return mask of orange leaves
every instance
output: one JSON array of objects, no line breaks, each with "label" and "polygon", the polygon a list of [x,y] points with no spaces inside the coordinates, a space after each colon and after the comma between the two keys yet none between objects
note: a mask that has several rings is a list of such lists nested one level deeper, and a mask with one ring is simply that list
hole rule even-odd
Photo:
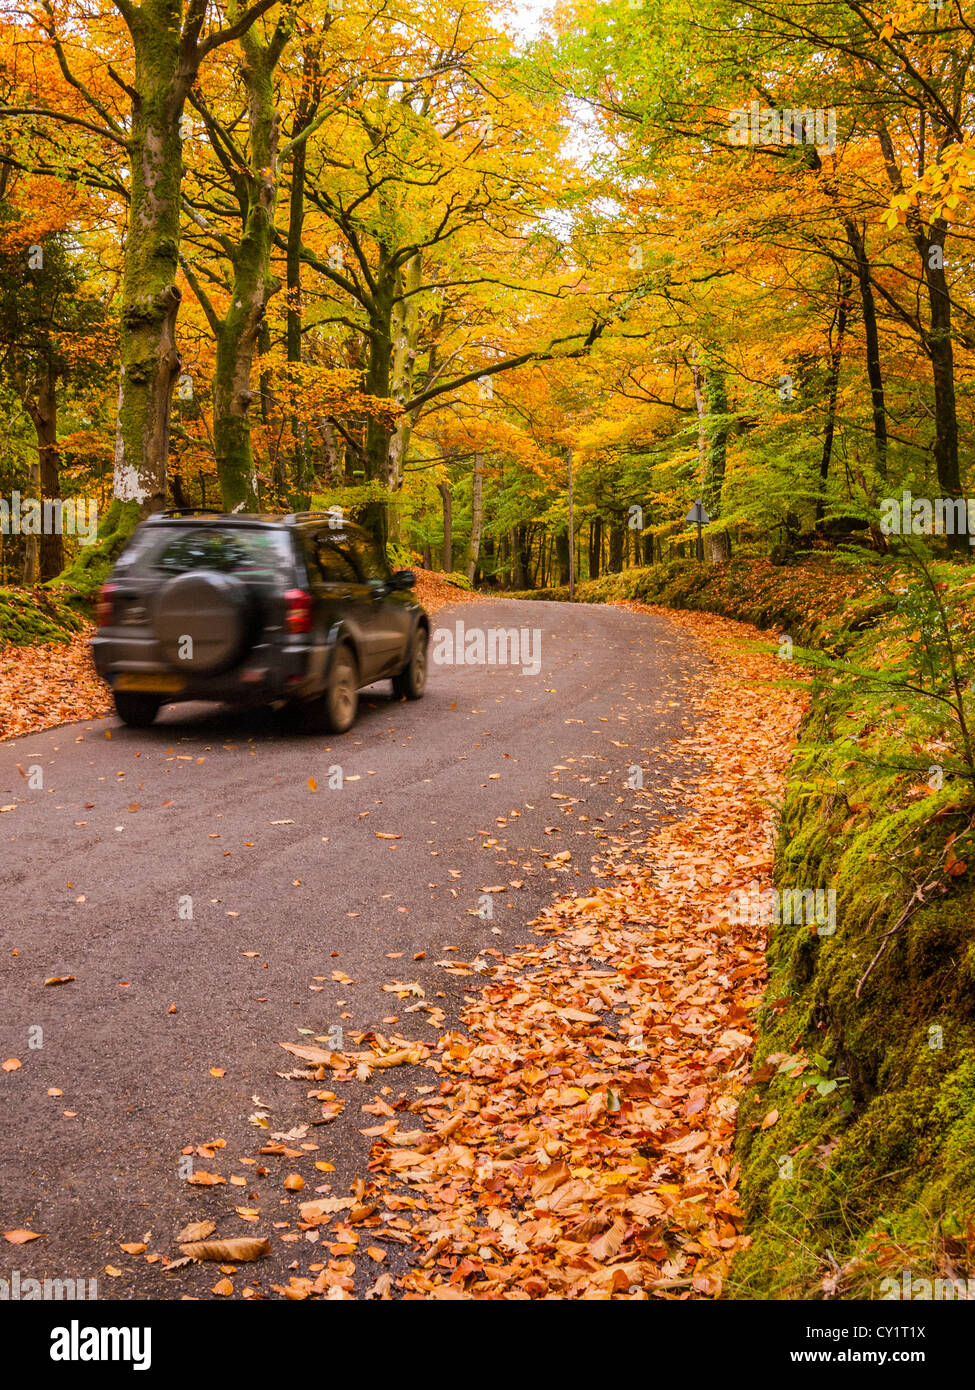
[{"label": "orange leaves", "polygon": [[198,1186],[213,1186],[225,1184],[227,1179],[222,1176],[216,1175],[204,1170],[195,1171],[186,1181],[191,1185]]},{"label": "orange leaves", "polygon": [[[408,1128],[395,1108],[367,1107],[382,1123],[365,1132],[376,1140],[370,1170],[383,1185],[403,1184],[424,1202],[424,1215],[411,1229],[422,1254],[400,1284],[415,1297],[648,1297],[655,1293],[718,1297],[732,1256],[744,1241],[732,1151],[737,1089],[748,1074],[752,1018],[764,976],[761,929],[729,922],[727,902],[740,877],[769,879],[770,790],[780,785],[805,693],[772,685],[780,669],[774,657],[737,651],[727,638],[742,635],[740,626],[697,614],[673,619],[703,639],[715,662],[696,702],[702,723],[685,748],[706,770],[695,785],[678,784],[686,812],[642,847],[620,840],[610,847],[601,883],[580,898],[560,898],[536,922],[537,942],[507,957],[496,952],[494,973],[462,1015],[468,1032],[445,1034],[431,1060],[447,1088],[415,1108],[426,1118],[423,1129]],[[301,1215],[312,1220],[322,1208],[306,1202]],[[442,1273],[443,1257],[456,1262],[452,1276]]]},{"label": "orange leaves", "polygon": [[531,1191],[532,1198],[536,1200],[553,1192],[556,1188],[569,1179],[570,1171],[566,1164],[562,1162],[558,1162],[545,1169],[533,1185]]},{"label": "orange leaves", "polygon": [[964,875],[967,870],[967,862],[958,858],[954,852],[953,843],[956,837],[953,833],[946,843],[945,861],[944,865],[945,871],[950,877],[956,878]]},{"label": "orange leaves", "polygon": [[111,697],[107,688],[95,675],[87,645],[88,629],[65,645],[52,643],[29,646],[0,647],[0,739],[65,722],[95,717],[111,712]]},{"label": "orange leaves", "polygon": [[228,1239],[190,1241],[179,1244],[181,1253],[193,1259],[204,1261],[221,1261],[250,1262],[269,1256],[272,1252],[269,1240],[263,1237],[239,1237]]}]

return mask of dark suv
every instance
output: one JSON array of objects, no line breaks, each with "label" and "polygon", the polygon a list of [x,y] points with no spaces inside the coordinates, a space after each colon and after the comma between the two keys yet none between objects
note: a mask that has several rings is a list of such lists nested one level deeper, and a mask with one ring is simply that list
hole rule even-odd
[{"label": "dark suv", "polygon": [[98,632],[91,642],[96,670],[112,687],[116,711],[125,724],[138,727],[150,726],[162,704],[191,700],[227,702],[239,706],[286,701],[309,731],[345,732],[355,720],[359,688],[388,676],[397,695],[416,700],[423,694],[427,671],[428,617],[408,591],[416,582],[411,570],[390,571],[379,548],[365,532],[334,514],[229,515],[194,509],[161,512],[138,526],[100,594],[97,609]]}]

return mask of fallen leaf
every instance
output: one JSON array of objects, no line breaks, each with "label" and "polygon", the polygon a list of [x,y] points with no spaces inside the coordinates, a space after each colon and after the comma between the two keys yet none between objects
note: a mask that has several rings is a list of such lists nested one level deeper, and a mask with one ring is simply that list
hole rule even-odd
[{"label": "fallen leaf", "polygon": [[176,1238],[177,1242],[191,1242],[204,1240],[208,1236],[217,1228],[214,1221],[202,1221],[200,1222],[192,1222],[185,1226],[178,1234]]},{"label": "fallen leaf", "polygon": [[315,1065],[327,1066],[336,1070],[344,1070],[350,1066],[349,1060],[340,1054],[311,1045],[301,1045],[289,1043],[278,1043],[289,1053]]},{"label": "fallen leaf", "polygon": [[179,1247],[182,1254],[199,1261],[222,1261],[251,1262],[272,1254],[270,1241],[265,1237],[234,1237],[229,1239],[207,1240],[181,1243]]}]

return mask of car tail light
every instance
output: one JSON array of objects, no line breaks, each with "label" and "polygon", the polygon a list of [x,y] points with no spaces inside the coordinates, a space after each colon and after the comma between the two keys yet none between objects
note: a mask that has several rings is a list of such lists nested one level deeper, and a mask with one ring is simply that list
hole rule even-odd
[{"label": "car tail light", "polygon": [[96,615],[98,627],[107,626],[112,623],[114,615],[114,604],[117,587],[114,583],[107,583],[100,589],[96,603]]},{"label": "car tail light", "polygon": [[291,633],[307,633],[312,627],[314,601],[311,594],[296,588],[285,592],[285,615],[284,624],[287,631]]}]

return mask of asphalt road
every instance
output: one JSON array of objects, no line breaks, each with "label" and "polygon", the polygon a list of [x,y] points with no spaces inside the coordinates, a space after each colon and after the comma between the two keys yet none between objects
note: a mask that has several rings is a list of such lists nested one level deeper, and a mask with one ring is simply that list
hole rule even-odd
[{"label": "asphalt road", "polygon": [[[169,707],[151,731],[128,731],[113,718],[74,724],[0,744],[0,813],[3,898],[0,931],[0,1057],[23,1065],[0,1073],[0,1231],[29,1227],[44,1237],[17,1247],[0,1241],[0,1277],[98,1279],[99,1298],[208,1296],[220,1274],[215,1265],[189,1265],[172,1272],[118,1247],[147,1240],[147,1253],[177,1258],[175,1235],[189,1220],[216,1220],[218,1236],[274,1234],[274,1258],[239,1267],[234,1287],[268,1288],[324,1254],[303,1240],[281,1242],[317,1186],[342,1195],[365,1169],[370,1141],[358,1132],[377,1120],[359,1109],[389,1085],[395,1097],[409,1079],[395,1070],[341,1088],[345,1111],[325,1125],[305,1083],[278,1077],[293,1064],[278,1041],[308,1042],[333,1030],[368,1031],[436,1041],[479,978],[450,974],[439,961],[476,962],[528,938],[525,924],[560,891],[586,891],[603,835],[644,837],[654,817],[679,811],[659,761],[690,726],[685,683],[708,663],[667,620],[598,607],[500,601],[441,609],[433,627],[536,627],[542,636],[539,673],[498,665],[433,665],[426,697],[418,703],[392,701],[387,684],[365,692],[355,728],[337,739],[290,734],[270,711],[236,716],[207,705]],[[179,1176],[180,1151],[221,1137],[227,1145],[194,1166],[246,1182],[198,1189]],[[244,1163],[272,1133],[294,1132],[302,1157]],[[650,796],[636,799],[626,784],[631,765],[643,766]],[[307,1182],[300,1199],[283,1190],[284,1175],[297,1170]],[[477,915],[484,887],[506,886],[490,896],[494,919]],[[544,862],[562,849],[573,856],[558,872]],[[381,987],[397,982],[420,987],[402,998]],[[258,1223],[243,1221],[234,1206],[261,1211]],[[269,1131],[251,1123],[256,1113],[268,1115]]]}]

